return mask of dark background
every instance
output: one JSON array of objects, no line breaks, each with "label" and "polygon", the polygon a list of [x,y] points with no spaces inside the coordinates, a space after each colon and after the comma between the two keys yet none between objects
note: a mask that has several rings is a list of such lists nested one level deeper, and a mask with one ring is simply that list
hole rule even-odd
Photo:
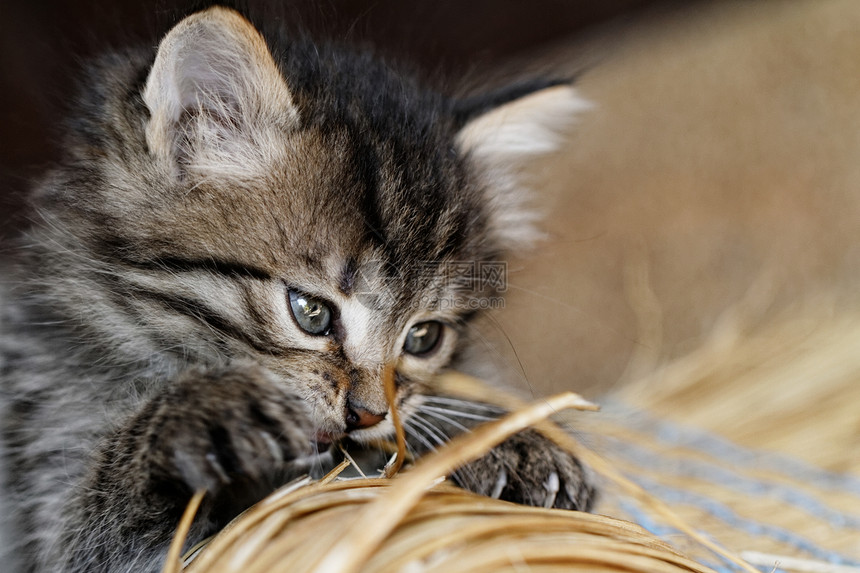
[{"label": "dark background", "polygon": [[[129,44],[156,45],[159,37],[185,14],[205,4],[198,1],[117,1],[43,0],[31,2],[0,0],[0,241],[5,242],[21,224],[23,198],[32,181],[56,155],[57,127],[75,90],[74,77],[82,61],[98,53]],[[425,0],[415,1],[393,0],[294,0],[272,8],[273,2],[244,1],[243,7],[255,13],[284,18],[311,31],[314,35],[372,44],[381,54],[414,64],[419,70],[436,79],[478,73],[520,53],[566,37],[577,35],[667,4],[659,0]]]}]

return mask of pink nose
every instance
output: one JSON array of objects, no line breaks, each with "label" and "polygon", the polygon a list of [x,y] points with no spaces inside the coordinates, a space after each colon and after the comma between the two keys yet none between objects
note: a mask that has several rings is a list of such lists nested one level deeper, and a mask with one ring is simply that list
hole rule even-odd
[{"label": "pink nose", "polygon": [[362,429],[373,426],[385,419],[387,413],[377,414],[373,413],[360,407],[350,405],[348,408],[346,418],[347,431]]}]

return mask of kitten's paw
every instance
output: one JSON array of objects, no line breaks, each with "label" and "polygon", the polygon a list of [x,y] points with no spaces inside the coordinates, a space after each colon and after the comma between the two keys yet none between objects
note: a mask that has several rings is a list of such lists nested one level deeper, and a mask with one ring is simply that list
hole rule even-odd
[{"label": "kitten's paw", "polygon": [[524,431],[510,438],[495,448],[485,456],[459,469],[453,476],[455,481],[465,488],[480,494],[532,506],[588,511],[592,507],[596,494],[588,473],[577,459],[535,431]]},{"label": "kitten's paw", "polygon": [[279,386],[277,380],[263,368],[248,363],[217,371],[193,371],[186,373],[155,407],[148,425],[148,441],[145,454],[154,473],[169,481],[178,481],[192,491],[203,488],[215,493],[232,483],[266,481],[285,463],[311,452],[311,424],[302,400]]}]

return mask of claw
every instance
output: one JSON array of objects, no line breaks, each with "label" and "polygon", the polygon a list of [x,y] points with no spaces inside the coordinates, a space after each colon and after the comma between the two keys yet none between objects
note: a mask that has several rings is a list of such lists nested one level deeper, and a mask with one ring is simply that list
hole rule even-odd
[{"label": "claw", "polygon": [[265,431],[260,431],[259,433],[266,445],[272,458],[279,464],[283,462],[283,455],[280,448],[277,443],[274,439],[271,434]]},{"label": "claw", "polygon": [[217,456],[212,452],[208,452],[205,457],[210,466],[215,472],[223,483],[227,484],[231,482],[229,477],[223,467],[217,459]]},{"label": "claw", "polygon": [[503,467],[499,472],[497,479],[490,497],[497,499],[499,499],[503,490],[508,482],[508,478],[506,470]]},{"label": "claw", "polygon": [[547,492],[547,496],[544,502],[544,508],[553,508],[560,489],[560,480],[557,472],[551,472],[547,478],[543,485]]}]

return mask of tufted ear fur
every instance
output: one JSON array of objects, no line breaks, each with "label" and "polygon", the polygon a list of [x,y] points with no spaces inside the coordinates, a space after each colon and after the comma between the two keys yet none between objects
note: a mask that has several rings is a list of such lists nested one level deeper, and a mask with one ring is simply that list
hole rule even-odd
[{"label": "tufted ear fur", "polygon": [[538,215],[529,208],[520,172],[533,157],[554,151],[560,144],[563,132],[574,120],[577,114],[592,107],[569,85],[561,84],[543,88],[509,100],[469,119],[457,134],[456,143],[460,152],[466,156],[484,179],[492,214],[490,234],[502,250],[509,251],[530,246],[540,235],[535,224]]},{"label": "tufted ear fur", "polygon": [[168,164],[174,172],[190,170],[206,172],[230,170],[234,175],[259,166],[265,159],[267,139],[297,123],[298,115],[289,90],[261,35],[249,22],[235,11],[220,7],[214,7],[185,18],[168,33],[160,45],[142,96],[151,114],[146,130],[146,139],[151,153]]}]

